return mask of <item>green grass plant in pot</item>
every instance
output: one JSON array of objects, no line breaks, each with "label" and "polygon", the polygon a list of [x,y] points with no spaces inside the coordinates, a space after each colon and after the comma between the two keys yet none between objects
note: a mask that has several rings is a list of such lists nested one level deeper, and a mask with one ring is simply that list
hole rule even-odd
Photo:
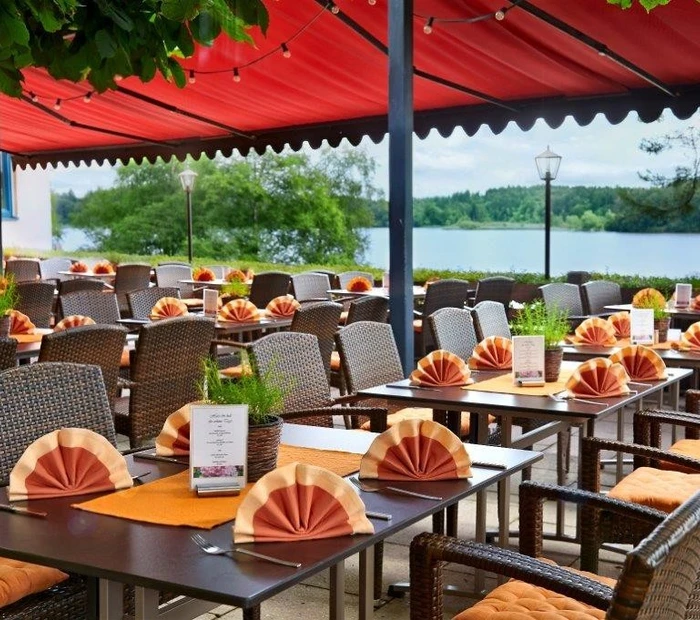
[{"label": "green grass plant in pot", "polygon": [[10,318],[9,314],[15,307],[18,302],[18,296],[16,284],[12,275],[9,274],[4,276],[0,276],[0,336],[5,338],[9,336],[10,326]]},{"label": "green grass plant in pot", "polygon": [[547,308],[542,300],[538,300],[524,304],[511,323],[511,330],[514,335],[534,336],[539,335],[544,337],[545,357],[545,382],[553,382],[558,380],[563,356],[563,342],[570,329],[567,310],[556,307],[552,308]]},{"label": "green grass plant in pot", "polygon": [[272,377],[243,372],[241,378],[233,380],[222,376],[215,360],[209,359],[204,362],[204,374],[200,389],[204,403],[229,405],[248,404],[247,477],[247,482],[254,482],[276,467],[283,421],[275,412],[281,411],[285,392]]},{"label": "green grass plant in pot", "polygon": [[666,307],[666,300],[663,294],[655,288],[643,288],[634,295],[632,302],[633,308],[644,309],[652,309],[654,313],[654,329],[658,334],[658,342],[666,342],[670,322],[670,317]]}]

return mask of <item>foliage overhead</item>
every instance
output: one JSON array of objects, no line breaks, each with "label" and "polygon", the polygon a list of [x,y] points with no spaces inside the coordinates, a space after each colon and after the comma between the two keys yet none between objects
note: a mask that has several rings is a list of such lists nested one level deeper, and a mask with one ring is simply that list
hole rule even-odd
[{"label": "foliage overhead", "polygon": [[23,69],[30,67],[44,67],[52,77],[76,82],[87,80],[97,92],[116,88],[119,78],[135,75],[146,83],[159,72],[182,88],[186,83],[186,78],[179,59],[193,56],[195,44],[210,45],[219,34],[224,33],[234,40],[252,42],[249,32],[250,27],[257,25],[265,34],[269,15],[261,0],[4,0],[0,9],[0,92],[16,97],[22,94]]},{"label": "foliage overhead", "polygon": [[[669,4],[671,0],[637,0],[638,3],[648,11],[648,12],[657,7]],[[606,0],[610,4],[617,5],[624,9],[628,9],[632,7],[635,0]]]}]

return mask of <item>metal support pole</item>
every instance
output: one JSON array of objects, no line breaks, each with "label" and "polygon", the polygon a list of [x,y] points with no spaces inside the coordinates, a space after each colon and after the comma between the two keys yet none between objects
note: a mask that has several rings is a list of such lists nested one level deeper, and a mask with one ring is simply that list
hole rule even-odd
[{"label": "metal support pole", "polygon": [[193,258],[192,245],[192,210],[191,191],[186,191],[186,195],[187,219],[188,253],[188,260],[191,265]]},{"label": "metal support pole", "polygon": [[550,280],[550,245],[551,223],[551,176],[548,172],[545,178],[545,279]]},{"label": "metal support pole", "polygon": [[390,0],[388,22],[389,56],[389,91],[388,114],[389,140],[389,213],[390,255],[390,312],[392,325],[404,371],[407,375],[414,366],[412,247],[413,214],[412,209],[413,196],[412,188],[413,83],[413,0]]}]

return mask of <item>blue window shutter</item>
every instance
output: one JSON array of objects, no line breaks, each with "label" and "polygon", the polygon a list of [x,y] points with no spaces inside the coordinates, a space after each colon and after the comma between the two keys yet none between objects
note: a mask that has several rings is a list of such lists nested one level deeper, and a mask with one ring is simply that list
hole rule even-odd
[{"label": "blue window shutter", "polygon": [[12,164],[10,155],[5,153],[0,153],[0,205],[3,218],[8,218],[14,216],[13,203],[12,178]]}]

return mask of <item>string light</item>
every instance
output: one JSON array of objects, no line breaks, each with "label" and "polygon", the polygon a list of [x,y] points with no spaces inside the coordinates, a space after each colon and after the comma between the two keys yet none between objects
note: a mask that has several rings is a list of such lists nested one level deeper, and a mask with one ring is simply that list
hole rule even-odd
[{"label": "string light", "polygon": [[504,20],[506,15],[506,10],[502,9],[495,12],[494,16],[497,21],[502,21]]},{"label": "string light", "polygon": [[280,47],[281,47],[283,57],[288,58],[292,57],[291,56],[291,52],[288,47],[286,43],[283,42]]},{"label": "string light", "polygon": [[427,21],[423,28],[423,32],[428,35],[432,33],[433,29],[433,25],[434,19],[433,17],[429,17]]},{"label": "string light", "polygon": [[189,76],[188,81],[190,84],[194,84],[196,81],[195,71],[192,68],[189,72]]},{"label": "string light", "polygon": [[340,9],[334,2],[330,2],[330,9],[332,13],[337,15],[340,11]]},{"label": "string light", "polygon": [[122,75],[118,74],[115,74],[114,76],[114,80],[115,82],[119,82],[123,80],[124,79]]},{"label": "string light", "polygon": [[57,99],[53,106],[54,110],[58,110],[57,111],[61,109],[62,102],[60,98],[58,99]]},{"label": "string light", "polygon": [[368,4],[372,6],[374,6],[376,4],[376,0],[368,0]]},{"label": "string light", "polygon": [[37,102],[39,98],[34,92],[30,92],[30,97],[31,101],[35,103]]},{"label": "string light", "polygon": [[237,67],[233,69],[233,78],[232,78],[234,82],[239,82],[241,81],[241,77],[239,71],[239,70]]},{"label": "string light", "polygon": [[85,103],[90,103],[92,99],[92,91],[90,91],[86,93],[83,99]]}]

